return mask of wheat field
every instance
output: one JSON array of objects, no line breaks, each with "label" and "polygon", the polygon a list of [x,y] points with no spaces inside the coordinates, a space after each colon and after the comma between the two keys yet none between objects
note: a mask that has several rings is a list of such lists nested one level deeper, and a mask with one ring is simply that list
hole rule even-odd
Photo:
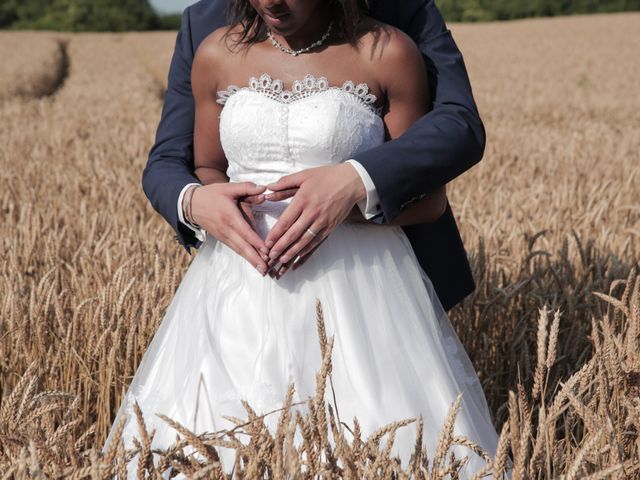
[{"label": "wheat field", "polygon": [[[640,478],[640,54],[640,14],[626,13],[450,26],[464,57],[488,136],[484,160],[450,184],[448,191],[473,267],[478,289],[451,312],[451,319],[480,376],[501,438],[496,458],[487,458],[486,473],[500,478],[512,459],[512,478]],[[191,259],[175,240],[171,228],[152,210],[139,183],[159,118],[175,32],[107,34],[69,34],[49,32],[0,32],[0,299],[0,472],[3,478],[108,478],[134,454],[115,447],[104,458],[99,452],[123,394]],[[387,425],[369,439],[347,440],[323,394],[331,368],[331,341],[323,334],[321,305],[317,305],[319,338],[324,356],[317,378],[318,392],[306,417],[280,411],[280,428],[272,436],[249,405],[244,425],[253,443],[244,446],[232,431],[224,436],[197,437],[176,424],[183,442],[164,454],[160,467],[142,461],[138,476],[158,478],[169,465],[196,478],[223,478],[214,447],[228,441],[237,448],[236,478],[454,478],[461,459],[452,459],[447,448],[456,442],[477,450],[467,439],[453,436],[451,428],[457,405],[453,404],[434,459],[417,449],[409,470],[402,472],[379,442],[398,428],[414,428],[419,441],[420,423]],[[150,432],[141,431],[139,453],[150,461]],[[298,452],[290,442],[296,428],[305,434],[305,447]],[[190,444],[202,455],[198,460],[181,449]],[[337,450],[328,447],[327,434],[337,439]]]}]

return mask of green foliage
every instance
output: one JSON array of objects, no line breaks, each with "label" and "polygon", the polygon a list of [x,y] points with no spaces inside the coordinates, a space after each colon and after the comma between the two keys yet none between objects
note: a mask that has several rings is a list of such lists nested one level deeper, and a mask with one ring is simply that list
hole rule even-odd
[{"label": "green foliage", "polygon": [[163,15],[158,17],[158,30],[178,30],[180,26],[181,22],[181,14],[174,14],[172,15]]},{"label": "green foliage", "polygon": [[435,0],[447,22],[448,21],[459,21],[466,22],[500,20],[504,20],[537,16],[555,16],[560,15],[625,11],[640,11],[640,0],[502,0]]},{"label": "green foliage", "polygon": [[178,29],[180,16],[158,16],[147,0],[0,0],[0,28],[25,29],[39,29],[69,31],[115,31],[169,29]]},{"label": "green foliage", "polygon": [[[180,15],[158,16],[147,0],[0,0],[0,28],[25,29],[40,29],[70,31],[116,31],[139,30],[176,30],[180,24]],[[640,10],[640,0],[435,0],[447,21],[475,22],[480,21],[503,20],[536,16],[552,16],[576,13],[589,13]]]}]

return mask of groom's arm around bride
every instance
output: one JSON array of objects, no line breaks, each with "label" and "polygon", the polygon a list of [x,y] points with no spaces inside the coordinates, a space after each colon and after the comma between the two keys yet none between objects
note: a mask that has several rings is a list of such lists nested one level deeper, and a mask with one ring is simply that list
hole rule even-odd
[{"label": "groom's arm around bride", "polygon": [[[463,58],[433,0],[378,0],[371,8],[370,15],[405,31],[417,44],[427,64],[433,109],[398,138],[356,155],[353,160],[367,171],[357,173],[374,184],[367,189],[367,203],[372,198],[378,198],[374,205],[366,204],[366,212],[375,212],[370,221],[380,224],[390,223],[405,209],[435,189],[446,184],[478,162],[484,154],[485,131],[474,100]],[[179,205],[187,185],[199,182],[194,174],[193,153],[194,103],[190,80],[192,60],[199,44],[210,32],[226,24],[224,0],[202,0],[185,10],[177,37],[161,119],[143,176],[143,188],[152,205],[173,227],[181,244],[187,248],[200,246],[198,232],[183,219]],[[434,223],[403,226],[421,265],[430,278],[445,309],[451,308],[474,289],[473,277],[451,208],[447,205],[445,213]],[[239,196],[261,194],[265,188],[241,184],[207,185],[207,195],[199,196],[220,218],[224,217],[235,243],[235,250],[253,264],[265,260],[265,253],[260,251],[260,240],[250,234],[251,229],[236,203]],[[304,181],[295,186],[283,179],[282,187],[304,189]],[[274,232],[276,242],[287,229]],[[320,197],[332,194],[328,192],[318,192]],[[269,188],[278,191],[278,182]]]}]

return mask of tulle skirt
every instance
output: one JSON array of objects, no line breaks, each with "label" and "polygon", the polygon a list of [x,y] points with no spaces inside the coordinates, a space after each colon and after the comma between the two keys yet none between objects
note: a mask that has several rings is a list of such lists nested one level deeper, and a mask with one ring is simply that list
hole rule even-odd
[{"label": "tulle skirt", "polygon": [[[299,269],[287,271],[279,281],[263,275],[230,248],[209,235],[189,267],[132,380],[102,450],[106,451],[122,414],[128,417],[123,437],[127,448],[132,448],[131,435],[139,436],[132,400],[138,401],[149,429],[156,428],[151,448],[165,448],[176,441],[177,431],[153,413],[164,413],[198,434],[234,427],[223,415],[248,418],[240,399],[245,399],[260,414],[282,407],[289,383],[295,382],[294,403],[315,395],[316,377],[322,362],[316,322],[316,298],[321,301],[327,337],[334,337],[332,356],[332,381],[340,419],[353,427],[353,416],[357,417],[364,438],[389,422],[423,415],[423,441],[431,460],[447,413],[459,393],[463,396],[453,435],[465,435],[494,456],[498,439],[482,389],[475,371],[412,248],[401,226],[341,223]],[[391,453],[400,455],[402,467],[406,467],[415,444],[417,421],[398,429]],[[258,233],[264,238],[288,202],[266,202],[254,208]],[[457,457],[470,456],[461,478],[469,478],[484,465],[484,460],[466,447],[456,446],[451,449]],[[218,448],[226,473],[233,468],[234,450]],[[264,417],[267,425],[274,434],[279,412]],[[129,465],[129,478],[134,478],[137,455]],[[332,389],[327,385],[325,400],[333,404]],[[305,411],[306,404],[293,407]]]}]

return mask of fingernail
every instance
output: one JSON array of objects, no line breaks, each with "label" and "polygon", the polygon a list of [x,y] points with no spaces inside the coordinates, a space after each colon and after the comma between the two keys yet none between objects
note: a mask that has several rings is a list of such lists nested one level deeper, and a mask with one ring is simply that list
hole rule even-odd
[{"label": "fingernail", "polygon": [[278,270],[281,266],[281,264],[279,260],[275,261],[273,261],[270,267],[273,270],[271,271],[277,272]]},{"label": "fingernail", "polygon": [[267,247],[267,248],[271,248],[274,244],[275,243],[271,240],[266,241],[265,243]]},{"label": "fingernail", "polygon": [[283,264],[284,263],[288,262],[290,257],[288,255],[284,255],[280,260]]},{"label": "fingernail", "polygon": [[271,253],[270,251],[269,257],[272,259],[277,259],[281,252],[277,251],[273,251]]},{"label": "fingernail", "polygon": [[270,200],[270,199],[274,198],[274,194],[265,194],[264,196],[265,198]]},{"label": "fingernail", "polygon": [[269,254],[269,250],[265,247],[263,247],[259,250],[264,254],[267,255]]},{"label": "fingernail", "polygon": [[256,264],[256,269],[264,276],[266,274],[266,270],[264,266],[258,264],[257,266]]}]

